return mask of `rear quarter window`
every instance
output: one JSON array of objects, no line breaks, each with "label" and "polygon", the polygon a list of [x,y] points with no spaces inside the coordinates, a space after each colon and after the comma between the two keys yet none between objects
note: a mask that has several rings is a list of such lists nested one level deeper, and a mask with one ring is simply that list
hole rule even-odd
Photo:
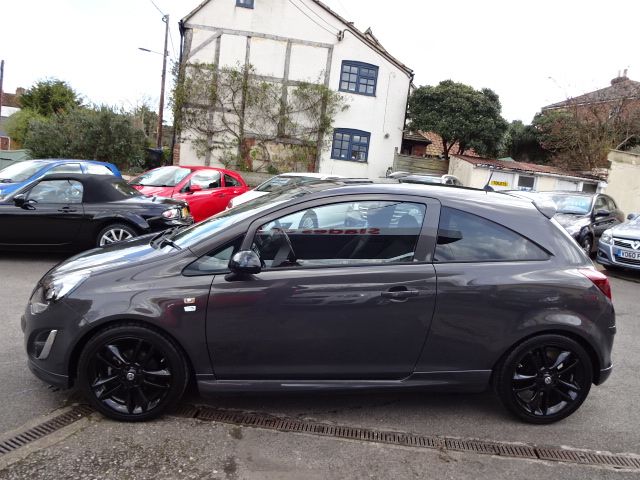
[{"label": "rear quarter window", "polygon": [[438,263],[457,262],[490,262],[546,260],[550,257],[541,247],[523,236],[503,226],[482,217],[448,207],[442,207],[434,260]]}]

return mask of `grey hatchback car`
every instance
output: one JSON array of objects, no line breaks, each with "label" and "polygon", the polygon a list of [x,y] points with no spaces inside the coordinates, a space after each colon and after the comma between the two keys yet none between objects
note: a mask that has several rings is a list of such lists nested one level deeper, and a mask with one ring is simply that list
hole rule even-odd
[{"label": "grey hatchback car", "polygon": [[[425,390],[481,392],[491,385],[506,408],[525,422],[550,423],[572,414],[586,399],[592,384],[601,384],[610,376],[615,320],[608,280],[552,218],[555,208],[504,194],[466,189],[416,185],[347,185],[336,182],[321,182],[270,194],[219,214],[200,224],[85,252],[60,264],[45,275],[35,287],[22,321],[29,367],[42,380],[63,387],[76,386],[96,409],[115,420],[140,421],[156,417],[178,402],[191,379],[203,395],[225,392],[420,388]],[[320,223],[312,228],[300,227],[296,220],[310,210]]]}]

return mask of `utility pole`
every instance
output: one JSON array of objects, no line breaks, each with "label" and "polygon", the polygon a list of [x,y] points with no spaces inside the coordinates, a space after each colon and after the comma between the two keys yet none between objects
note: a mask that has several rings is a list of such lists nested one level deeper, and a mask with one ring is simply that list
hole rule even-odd
[{"label": "utility pole", "polygon": [[162,78],[158,117],[157,140],[157,148],[162,148],[163,126],[164,95],[165,95],[166,66],[168,53],[167,50],[168,44],[169,22],[169,15],[163,15],[162,21],[166,23],[165,34],[163,56]]},{"label": "utility pole", "polygon": [[4,67],[4,60],[1,60],[0,63],[0,119],[2,115],[2,109],[3,91],[3,87]]}]

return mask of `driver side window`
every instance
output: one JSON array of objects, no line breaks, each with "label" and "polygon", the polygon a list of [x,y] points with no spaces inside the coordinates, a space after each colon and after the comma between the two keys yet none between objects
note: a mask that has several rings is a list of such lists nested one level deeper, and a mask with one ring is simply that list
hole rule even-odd
[{"label": "driver side window", "polygon": [[39,203],[53,203],[60,204],[64,203],[75,204],[82,203],[83,193],[83,186],[80,182],[73,180],[46,180],[40,182],[28,192],[27,200]]},{"label": "driver side window", "polygon": [[414,261],[415,250],[426,212],[426,206],[422,204],[388,201],[369,201],[340,203],[304,210],[281,218],[260,227],[256,233],[252,248],[260,257],[263,264],[267,269],[301,267],[346,266],[393,263],[409,263]]}]

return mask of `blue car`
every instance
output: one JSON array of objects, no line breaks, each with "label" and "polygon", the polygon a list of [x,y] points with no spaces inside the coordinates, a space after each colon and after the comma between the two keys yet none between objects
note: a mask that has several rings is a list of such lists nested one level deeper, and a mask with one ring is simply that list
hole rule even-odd
[{"label": "blue car", "polygon": [[16,163],[0,170],[0,199],[34,180],[47,175],[63,173],[113,175],[117,177],[122,178],[120,171],[114,164],[90,160],[58,159],[35,159]]}]

